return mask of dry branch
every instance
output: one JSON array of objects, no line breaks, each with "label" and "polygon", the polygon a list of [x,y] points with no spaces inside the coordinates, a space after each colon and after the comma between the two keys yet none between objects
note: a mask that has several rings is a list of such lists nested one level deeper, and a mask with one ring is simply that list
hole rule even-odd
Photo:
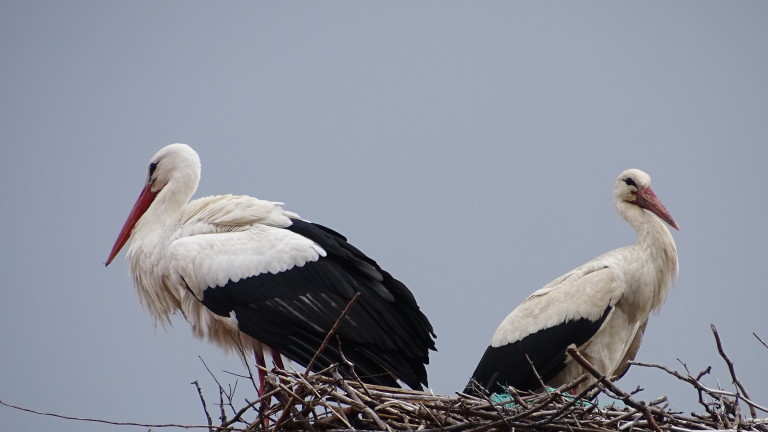
[{"label": "dry branch", "polygon": [[[603,387],[602,391],[608,390],[619,397],[618,398],[631,407],[643,414],[651,429],[657,432],[662,432],[654,419],[653,414],[649,408],[643,403],[636,401],[628,394],[622,391],[616,386],[581,355],[576,348],[570,347],[567,350],[568,354],[586,370],[595,377],[598,383]],[[663,411],[657,410],[657,414],[664,415]]]},{"label": "dry branch", "polygon": [[[732,381],[737,387],[741,392],[746,399],[750,399],[749,395],[746,389],[737,377],[735,372],[735,368],[733,363],[730,359],[726,354],[723,348],[720,337],[714,324],[711,324],[711,329],[713,333],[716,343],[717,347],[719,353],[726,363],[733,381]],[[755,407],[749,404],[750,408],[750,413],[754,419],[756,415]]]},{"label": "dry branch", "polygon": [[765,342],[757,333],[753,332],[753,336],[765,347],[768,348],[768,343]]}]

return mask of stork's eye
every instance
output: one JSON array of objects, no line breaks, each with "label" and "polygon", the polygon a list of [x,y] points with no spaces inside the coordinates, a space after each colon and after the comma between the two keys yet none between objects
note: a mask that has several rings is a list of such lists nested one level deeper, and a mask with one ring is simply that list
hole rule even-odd
[{"label": "stork's eye", "polygon": [[153,174],[157,167],[157,163],[152,163],[149,165],[148,178],[151,179]]},{"label": "stork's eye", "polygon": [[628,186],[632,186],[637,187],[637,185],[633,179],[629,177],[623,180]]}]

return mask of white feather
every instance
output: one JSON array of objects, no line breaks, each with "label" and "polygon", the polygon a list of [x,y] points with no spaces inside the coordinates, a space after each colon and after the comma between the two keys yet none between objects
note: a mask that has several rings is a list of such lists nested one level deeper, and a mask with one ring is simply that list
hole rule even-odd
[{"label": "white feather", "polygon": [[326,253],[321,247],[304,237],[287,230],[263,225],[253,225],[242,231],[202,234],[178,239],[172,242],[168,249],[169,265],[170,271],[181,275],[196,295],[201,296],[205,288],[225,286],[229,281],[236,282],[244,278],[265,273],[279,273],[318,259]]},{"label": "white feather", "polygon": [[622,296],[623,290],[612,271],[603,258],[598,258],[558,278],[532,294],[518,307],[510,313],[500,325],[492,337],[490,346],[497,347],[518,341],[531,334],[570,321],[584,318],[596,322],[609,306],[614,306],[617,300]]}]

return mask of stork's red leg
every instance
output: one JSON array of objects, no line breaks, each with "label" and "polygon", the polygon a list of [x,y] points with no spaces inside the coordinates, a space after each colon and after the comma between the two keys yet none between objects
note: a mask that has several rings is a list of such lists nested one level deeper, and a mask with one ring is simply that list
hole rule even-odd
[{"label": "stork's red leg", "polygon": [[285,370],[285,367],[283,362],[282,357],[279,351],[273,348],[270,348],[270,350],[274,366],[281,370]]},{"label": "stork's red leg", "polygon": [[[264,395],[265,380],[266,374],[266,363],[263,348],[261,344],[258,344],[254,349],[254,353],[258,371],[259,383],[259,387],[258,391],[260,396]],[[269,399],[262,400],[261,405],[259,410],[261,422],[265,430],[267,430],[269,423],[269,418],[266,416],[262,417],[262,413],[266,413],[269,405]]]},{"label": "stork's red leg", "polygon": [[256,362],[259,381],[259,393],[263,394],[264,390],[265,380],[265,373],[263,368],[266,368],[266,364],[264,355],[263,350],[261,346],[254,348],[254,353]]}]

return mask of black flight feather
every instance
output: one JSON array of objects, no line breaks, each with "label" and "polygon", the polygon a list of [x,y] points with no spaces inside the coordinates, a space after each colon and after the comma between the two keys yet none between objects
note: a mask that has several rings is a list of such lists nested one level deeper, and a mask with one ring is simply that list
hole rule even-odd
[{"label": "black flight feather", "polygon": [[206,288],[202,303],[215,313],[224,316],[234,313],[241,331],[275,349],[302,366],[306,366],[349,301],[359,291],[362,295],[343,320],[337,332],[338,340],[332,339],[312,368],[317,371],[341,361],[340,348],[346,359],[355,365],[355,371],[364,382],[397,387],[397,379],[413,388],[420,389],[422,384],[427,385],[426,365],[428,361],[428,352],[435,349],[433,328],[420,309],[408,288],[379,267],[376,262],[348,243],[345,237],[323,226],[294,218],[287,229],[314,241],[327,252],[327,256],[277,274],[267,273],[249,277],[218,287]]},{"label": "black flight feather", "polygon": [[502,392],[508,385],[520,390],[534,391],[541,386],[529,363],[528,357],[545,383],[565,368],[566,352],[567,347],[572,344],[580,346],[589,340],[600,328],[612,309],[609,305],[598,320],[594,321],[584,318],[567,321],[549,328],[540,330],[512,343],[497,347],[489,346],[484,354],[464,391],[465,393],[477,395],[479,388],[491,393]]}]

